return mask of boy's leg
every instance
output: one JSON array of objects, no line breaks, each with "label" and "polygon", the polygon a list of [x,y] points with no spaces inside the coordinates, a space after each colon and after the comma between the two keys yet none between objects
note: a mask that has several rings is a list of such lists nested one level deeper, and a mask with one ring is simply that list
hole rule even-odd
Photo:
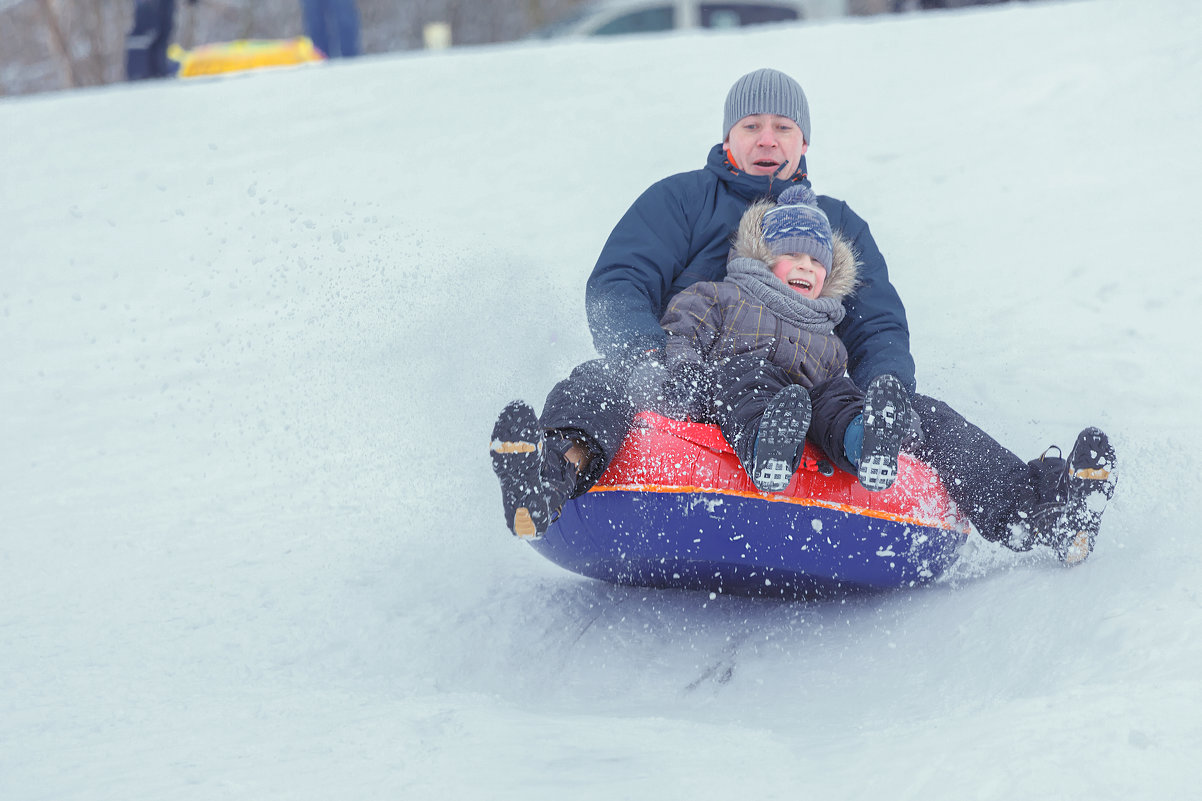
[{"label": "boy's leg", "polygon": [[786,488],[800,462],[811,417],[810,398],[805,388],[793,383],[784,369],[753,354],[731,358],[713,369],[714,389],[712,415],[757,488],[766,492],[779,492]]},{"label": "boy's leg", "polygon": [[780,492],[786,489],[801,462],[812,412],[808,391],[798,384],[791,384],[783,388],[772,397],[759,420],[754,423],[754,446],[749,473],[757,488],[765,492]]},{"label": "boy's leg", "polygon": [[889,373],[875,377],[866,389],[862,417],[863,437],[857,475],[862,487],[875,492],[887,490],[896,481],[898,468],[898,456],[904,439],[912,430],[911,422],[912,416],[908,392],[897,378]]},{"label": "boy's leg", "polygon": [[862,414],[864,405],[864,394],[849,377],[843,376],[816,384],[810,391],[813,413],[808,439],[822,450],[828,460],[846,472],[856,475],[859,467],[848,460],[845,452],[844,443],[847,429],[854,419]]},{"label": "boy's leg", "polygon": [[[861,484],[871,491],[882,491],[892,485],[897,473],[897,458],[904,439],[912,433],[911,414],[906,390],[894,376],[882,375],[872,381],[867,392],[862,392],[847,376],[831,379],[816,386],[810,391],[814,406],[814,418],[809,439],[820,447],[829,459],[842,469],[857,476]],[[856,427],[855,447],[849,452],[852,425]]]}]

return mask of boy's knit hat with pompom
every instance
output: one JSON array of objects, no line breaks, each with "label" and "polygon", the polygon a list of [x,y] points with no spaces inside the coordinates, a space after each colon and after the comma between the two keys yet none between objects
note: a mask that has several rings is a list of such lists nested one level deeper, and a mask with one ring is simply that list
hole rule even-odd
[{"label": "boy's knit hat with pompom", "polygon": [[776,205],[764,212],[762,222],[764,240],[773,255],[798,254],[807,254],[822,264],[829,274],[832,263],[832,230],[827,217],[816,205],[817,197],[811,189],[803,185],[797,185],[788,188],[780,195]]}]

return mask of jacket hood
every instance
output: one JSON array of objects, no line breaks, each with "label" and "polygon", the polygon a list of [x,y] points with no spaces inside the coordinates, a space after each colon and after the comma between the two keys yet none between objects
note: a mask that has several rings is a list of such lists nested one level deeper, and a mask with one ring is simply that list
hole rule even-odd
[{"label": "jacket hood", "polygon": [[[851,243],[837,231],[832,231],[832,265],[824,282],[820,297],[830,297],[842,300],[853,292],[857,285],[860,261]],[[765,212],[776,205],[772,200],[762,200],[755,203],[745,212],[740,221],[733,248],[733,256],[755,259],[770,265],[777,259],[765,241],[762,223]]]}]

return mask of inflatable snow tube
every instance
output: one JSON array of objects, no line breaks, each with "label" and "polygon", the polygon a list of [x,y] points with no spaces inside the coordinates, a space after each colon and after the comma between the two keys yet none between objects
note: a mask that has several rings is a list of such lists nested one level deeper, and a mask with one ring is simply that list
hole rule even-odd
[{"label": "inflatable snow tube", "polygon": [[178,77],[189,78],[242,72],[267,68],[287,67],[325,61],[325,56],[316,48],[308,37],[301,36],[284,40],[243,40],[207,44],[188,51],[174,44],[169,49],[169,57],[180,64]]},{"label": "inflatable snow tube", "polygon": [[757,490],[716,426],[678,421],[644,411],[596,487],[567,503],[544,537],[530,542],[544,557],[575,573],[619,584],[789,598],[814,598],[915,586],[935,579],[953,562],[968,533],[968,524],[958,513],[933,469],[907,454],[900,455],[898,481],[886,492],[868,493],[853,476],[835,468],[830,476],[815,468],[823,454],[807,443],[805,465],[797,471],[784,492],[771,494]]}]

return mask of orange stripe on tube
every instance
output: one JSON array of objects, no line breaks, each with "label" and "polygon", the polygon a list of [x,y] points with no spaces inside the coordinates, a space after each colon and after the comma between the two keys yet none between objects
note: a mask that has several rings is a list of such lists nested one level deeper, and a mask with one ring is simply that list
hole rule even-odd
[{"label": "orange stripe on tube", "polygon": [[936,519],[924,519],[883,511],[834,502],[776,494],[730,490],[720,490],[706,487],[686,486],[671,486],[640,484],[630,485],[596,485],[589,492],[649,492],[669,494],[706,494],[758,499],[775,503],[785,503],[804,506],[815,506],[878,519],[909,525],[947,530],[960,530],[960,526]]}]

